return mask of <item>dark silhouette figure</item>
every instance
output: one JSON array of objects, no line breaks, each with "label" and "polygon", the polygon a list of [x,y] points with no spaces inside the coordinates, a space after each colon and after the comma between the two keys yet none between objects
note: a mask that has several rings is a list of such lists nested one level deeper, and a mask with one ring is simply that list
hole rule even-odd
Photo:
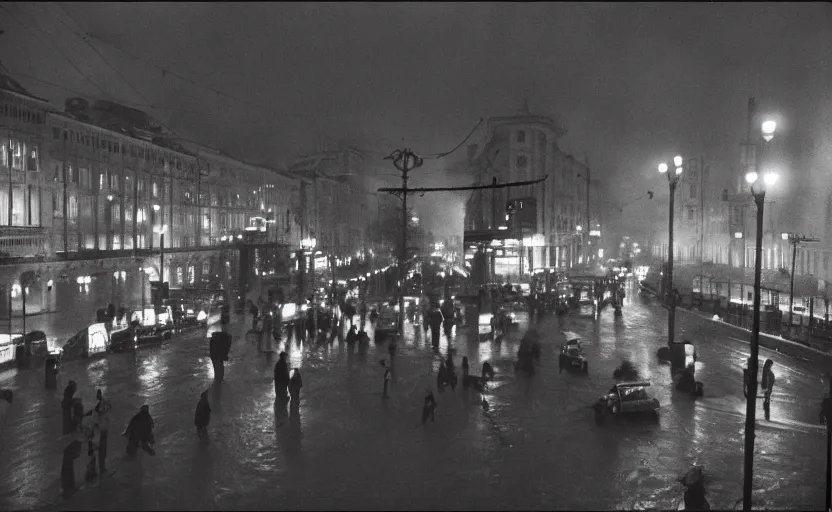
[{"label": "dark silhouette figure", "polygon": [[209,345],[210,356],[214,369],[214,376],[216,381],[221,382],[224,380],[224,363],[228,361],[232,339],[230,333],[222,331],[212,333]]},{"label": "dark silhouette figure", "polygon": [[81,456],[82,444],[78,439],[74,439],[64,448],[63,455],[61,473],[61,482],[63,491],[66,495],[70,495],[76,490],[75,483],[74,460]]},{"label": "dark silhouette figure", "polygon": [[287,390],[290,380],[289,371],[286,352],[280,352],[278,360],[275,365],[274,370],[275,396],[276,399],[285,400],[287,396]]},{"label": "dark silhouette figure", "polygon": [[438,308],[434,308],[430,313],[429,321],[431,330],[432,344],[434,347],[438,347],[440,342],[441,330],[444,318],[441,312]]},{"label": "dark silhouette figure", "polygon": [[767,359],[764,364],[763,370],[762,372],[761,387],[763,391],[763,402],[765,417],[766,421],[770,419],[770,401],[775,381],[775,377],[772,370],[773,362],[771,359]]},{"label": "dark silhouette figure", "polygon": [[72,411],[74,395],[77,389],[77,385],[74,380],[70,380],[67,385],[64,391],[63,398],[61,403],[63,416],[63,434],[69,433],[75,430],[75,426],[73,423],[73,411]]},{"label": "dark silhouette figure", "polygon": [[135,456],[140,446],[143,449],[150,455],[155,455],[155,451],[153,447],[155,440],[153,432],[154,428],[154,423],[149,411],[149,405],[143,405],[139,412],[132,418],[124,434],[128,440],[128,444],[126,449],[129,456]]},{"label": "dark silhouette figure", "polygon": [[291,403],[293,407],[298,407],[300,400],[300,392],[303,385],[302,378],[299,369],[295,368],[293,372],[291,379],[289,381],[288,386],[289,394],[291,399]]},{"label": "dark silhouette figure", "polygon": [[435,411],[437,404],[434,396],[431,391],[427,391],[427,393],[424,399],[424,403],[422,413],[422,426],[426,425],[427,420],[430,418],[432,422],[435,422]]},{"label": "dark silhouette figure", "polygon": [[204,438],[207,434],[207,427],[210,422],[211,410],[207,395],[208,391],[203,391],[200,396],[195,412],[194,422],[197,429],[197,433],[200,438]]},{"label": "dark silhouette figure", "polygon": [[390,368],[388,368],[385,360],[381,360],[380,363],[385,369],[383,376],[383,398],[388,398],[388,387],[392,376],[391,373]]}]

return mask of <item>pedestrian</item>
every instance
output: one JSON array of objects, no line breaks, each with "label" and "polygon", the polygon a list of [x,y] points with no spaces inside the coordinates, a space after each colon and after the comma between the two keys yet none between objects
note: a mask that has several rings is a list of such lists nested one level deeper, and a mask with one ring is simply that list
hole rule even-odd
[{"label": "pedestrian", "polygon": [[432,422],[435,422],[435,411],[437,404],[434,395],[429,389],[424,399],[424,403],[422,413],[422,426],[426,425],[428,418],[430,418]]},{"label": "pedestrian", "polygon": [[444,388],[448,381],[447,369],[444,361],[440,361],[440,362],[437,374],[437,389],[439,393],[443,392]]},{"label": "pedestrian", "polygon": [[303,384],[301,375],[298,368],[294,368],[291,379],[289,381],[288,388],[292,406],[295,407],[299,407],[300,397],[300,391]]},{"label": "pedestrian", "polygon": [[469,372],[469,361],[467,356],[464,356],[462,360],[462,364],[461,364],[463,376],[463,382],[462,380],[463,387],[466,391],[470,387]]},{"label": "pedestrian", "polygon": [[224,381],[224,363],[228,361],[231,343],[231,335],[225,331],[217,331],[212,333],[209,345],[210,356],[214,369],[214,378],[219,382]]},{"label": "pedestrian", "polygon": [[86,431],[88,447],[87,453],[88,459],[85,474],[85,482],[91,482],[96,478],[98,474],[96,470],[96,455],[97,451],[94,441],[95,433],[97,429],[94,424],[91,428]]},{"label": "pedestrian", "polygon": [[275,365],[274,370],[275,396],[275,400],[285,400],[287,396],[287,388],[290,381],[288,364],[287,359],[287,352],[280,352],[278,360]]},{"label": "pedestrian", "polygon": [[73,494],[76,489],[74,467],[74,460],[80,457],[82,449],[82,443],[74,437],[65,448],[63,454],[61,472],[61,483],[63,492],[67,495]]},{"label": "pedestrian", "polygon": [[74,380],[70,380],[65,389],[63,395],[63,399],[61,403],[63,416],[63,435],[75,430],[75,427],[72,420],[72,411],[74,395],[77,389],[77,385]]},{"label": "pedestrian", "polygon": [[154,423],[149,411],[149,405],[143,405],[140,410],[130,421],[127,428],[123,434],[128,440],[128,444],[126,449],[129,456],[136,456],[139,446],[151,455],[156,455],[152,445],[155,444],[154,429]]},{"label": "pedestrian", "polygon": [[207,395],[208,395],[208,390],[202,392],[195,411],[194,422],[197,429],[197,433],[200,439],[204,439],[207,434],[207,427],[210,422],[211,410]]},{"label": "pedestrian", "polygon": [[72,413],[72,423],[74,427],[74,430],[83,430],[83,423],[82,425],[84,414],[83,403],[80,397],[73,398]]},{"label": "pedestrian", "polygon": [[438,348],[441,334],[441,329],[444,319],[444,318],[441,312],[438,308],[434,308],[430,313],[430,324],[432,339],[432,345]]},{"label": "pedestrian", "polygon": [[94,408],[85,414],[85,416],[94,416],[94,427],[99,431],[99,441],[97,450],[99,463],[98,462],[99,470],[102,474],[106,471],[106,457],[109,427],[110,425],[109,412],[111,408],[109,401],[105,400],[101,389],[98,389],[96,394],[97,402]]},{"label": "pedestrian", "polygon": [[383,376],[383,397],[384,399],[388,398],[388,389],[389,383],[391,379],[391,372],[385,360],[381,360],[380,363],[385,369]]},{"label": "pedestrian", "polygon": [[764,364],[762,375],[761,386],[763,391],[764,399],[763,406],[764,404],[765,419],[770,420],[770,400],[775,380],[775,376],[772,370],[773,362],[771,359],[767,359]]},{"label": "pedestrian", "polygon": [[349,344],[355,343],[358,339],[358,338],[355,325],[354,325],[349,328],[346,338],[346,342]]}]

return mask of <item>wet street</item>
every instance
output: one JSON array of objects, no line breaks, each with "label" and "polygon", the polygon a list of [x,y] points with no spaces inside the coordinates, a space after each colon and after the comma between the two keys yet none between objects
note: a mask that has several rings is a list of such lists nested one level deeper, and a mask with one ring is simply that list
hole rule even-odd
[{"label": "wet street", "polygon": [[[588,317],[547,318],[538,324],[544,346],[540,367],[528,390],[522,374],[515,379],[513,364],[519,339],[528,326],[527,318],[502,341],[477,341],[476,334],[455,333],[451,342],[459,375],[462,356],[469,356],[472,374],[478,374],[483,360],[491,361],[497,371],[496,380],[485,393],[486,408],[475,391],[435,392],[439,360],[421,331],[410,324],[394,362],[390,399],[382,399],[382,359],[388,358],[387,343],[351,348],[346,343],[286,345],[291,367],[302,369],[303,385],[299,415],[275,406],[271,359],[244,335],[251,318],[235,317],[232,329],[236,334],[224,381],[209,392],[212,414],[207,445],[198,440],[192,418],[199,394],[213,385],[205,330],[183,335],[157,348],[63,365],[57,391],[44,390],[42,369],[0,372],[0,386],[15,389],[15,402],[0,431],[0,509],[59,508],[68,510],[237,509],[602,509],[675,508],[683,490],[675,479],[693,464],[704,465],[711,507],[733,509],[742,495],[742,454],[745,404],[742,393],[742,369],[750,348],[710,321],[680,311],[676,326],[698,344],[697,380],[704,382],[705,397],[696,401],[671,389],[669,367],[657,363],[656,350],[666,340],[666,311],[631,294],[619,319],[607,308],[596,321]],[[818,422],[819,404],[825,390],[820,367],[761,349],[761,361],[772,357],[777,381],[768,422],[759,406],[755,464],[755,508],[823,509],[825,430]],[[75,379],[86,409],[93,407],[96,388],[101,387],[113,405],[107,476],[66,500],[59,495],[61,454],[70,436],[61,436],[61,396],[68,379]],[[629,358],[652,385],[649,390],[663,405],[659,423],[628,418],[596,426],[590,405],[615,382],[611,374],[622,358]],[[121,431],[142,404],[149,404],[156,426],[156,457],[140,452],[137,460],[127,460]],[[558,371],[557,355],[563,340],[561,329],[584,335],[584,352],[589,361],[589,376]],[[422,398],[432,388],[438,400],[435,423],[420,424]],[[87,450],[76,462],[76,480],[82,483]],[[445,357],[449,343],[443,335],[439,354]]]}]

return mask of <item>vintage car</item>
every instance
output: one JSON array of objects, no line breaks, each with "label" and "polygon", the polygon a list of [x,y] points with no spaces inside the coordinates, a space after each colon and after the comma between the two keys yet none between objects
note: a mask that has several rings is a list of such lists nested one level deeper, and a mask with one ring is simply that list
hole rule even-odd
[{"label": "vintage car", "polygon": [[584,373],[588,373],[588,362],[583,355],[583,349],[580,342],[581,336],[576,333],[568,331],[562,331],[567,344],[562,345],[559,357],[559,370],[561,373],[564,369],[573,370],[578,370]]},{"label": "vintage car", "polygon": [[375,324],[374,335],[374,340],[379,343],[388,337],[395,336],[398,332],[398,312],[395,307],[381,304],[378,312],[378,319]]},{"label": "vintage car", "polygon": [[607,417],[634,414],[650,414],[658,421],[660,405],[657,399],[650,397],[645,389],[651,385],[648,381],[637,382],[619,383],[614,385],[607,394],[600,397],[594,406],[596,423],[603,423]]}]

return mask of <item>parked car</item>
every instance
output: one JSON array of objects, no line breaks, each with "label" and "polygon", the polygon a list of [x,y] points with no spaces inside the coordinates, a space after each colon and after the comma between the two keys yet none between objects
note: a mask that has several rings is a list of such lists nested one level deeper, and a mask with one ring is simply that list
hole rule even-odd
[{"label": "parked car", "polygon": [[602,424],[609,417],[634,414],[651,414],[655,420],[658,420],[660,407],[658,400],[649,396],[646,390],[650,385],[648,381],[620,383],[614,385],[607,394],[600,397],[594,406],[596,423]]},{"label": "parked car", "polygon": [[562,372],[565,368],[571,370],[579,370],[583,373],[588,373],[588,362],[583,355],[583,350],[580,344],[580,336],[575,333],[565,331],[563,333],[566,338],[566,344],[562,345],[559,357],[559,371]]},{"label": "parked car", "polygon": [[395,336],[398,332],[398,313],[393,306],[380,305],[378,312],[378,319],[375,326],[374,335],[374,339],[377,343],[390,336]]}]

